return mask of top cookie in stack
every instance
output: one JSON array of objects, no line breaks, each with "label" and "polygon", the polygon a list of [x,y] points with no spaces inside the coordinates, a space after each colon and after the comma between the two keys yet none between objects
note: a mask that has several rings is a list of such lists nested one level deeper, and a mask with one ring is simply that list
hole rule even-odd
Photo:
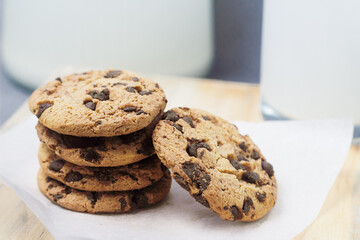
[{"label": "top cookie in stack", "polygon": [[155,153],[152,143],[152,132],[156,124],[160,120],[167,101],[164,93],[158,84],[138,76],[128,71],[111,70],[102,71],[91,71],[80,74],[74,74],[51,81],[35,91],[29,99],[30,110],[38,117],[39,121],[36,127],[38,135],[42,144],[39,150],[39,160],[42,169],[39,174],[38,181],[40,189],[48,198],[59,205],[72,210],[86,212],[126,212],[158,202],[166,196],[170,188],[171,182],[168,171],[160,162]]}]

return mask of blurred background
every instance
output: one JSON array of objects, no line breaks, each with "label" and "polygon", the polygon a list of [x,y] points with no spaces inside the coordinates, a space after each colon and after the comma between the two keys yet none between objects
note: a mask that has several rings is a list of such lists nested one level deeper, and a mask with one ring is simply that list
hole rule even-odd
[{"label": "blurred background", "polygon": [[[144,1],[139,1],[138,5],[125,0],[122,5],[110,0],[102,1],[71,1],[52,1],[0,0],[0,43],[1,47],[0,92],[0,124],[4,123],[11,115],[28,97],[33,87],[58,71],[71,70],[66,64],[77,64],[81,59],[97,58],[101,61],[105,62],[105,66],[122,67],[109,64],[102,58],[101,51],[108,51],[98,47],[89,52],[91,45],[100,45],[99,41],[105,41],[108,48],[115,43],[107,38],[118,40],[125,36],[114,32],[119,31],[132,38],[130,42],[135,42],[126,49],[119,49],[120,43],[116,46],[119,52],[145,59],[144,61],[129,59],[135,63],[121,68],[148,73],[211,78],[233,81],[259,83],[262,14],[263,0],[243,0],[157,1],[151,1],[152,5],[144,6]],[[125,17],[129,19],[128,23],[132,29],[138,24],[143,27],[134,30],[121,24]],[[169,44],[167,56],[161,48],[162,41]],[[99,68],[104,67],[94,61],[86,61],[87,64]],[[111,56],[109,61],[120,62],[124,59]],[[142,44],[139,38],[147,38],[148,44]],[[71,52],[79,56],[79,61],[73,57],[69,58]],[[122,11],[118,14],[126,16],[122,18],[112,11]],[[136,46],[143,49],[138,49],[139,53],[134,53]],[[157,62],[157,64],[146,64],[146,61]],[[160,38],[149,39],[158,34]],[[164,66],[169,60],[174,63]],[[112,7],[106,7],[105,1]],[[80,26],[74,26],[76,20]],[[108,26],[108,30],[103,30],[104,26]],[[117,50],[113,48],[108,54]],[[150,18],[154,21],[146,23]],[[166,18],[165,24],[160,23]],[[92,39],[84,42],[87,37]],[[139,9],[141,3],[144,9]],[[172,54],[174,59],[168,59]],[[165,6],[165,2],[172,3]],[[66,26],[73,29],[66,30]],[[114,21],[121,22],[115,25]],[[105,37],[99,38],[97,34]],[[147,67],[153,68],[151,72]],[[123,10],[126,3],[125,13]],[[111,19],[106,17],[112,15]]]}]

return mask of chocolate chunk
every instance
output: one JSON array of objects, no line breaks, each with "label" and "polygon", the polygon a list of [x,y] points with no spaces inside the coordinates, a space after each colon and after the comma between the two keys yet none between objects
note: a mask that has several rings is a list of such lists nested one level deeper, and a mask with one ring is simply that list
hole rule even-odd
[{"label": "chocolate chunk", "polygon": [[191,196],[194,197],[196,201],[200,203],[206,207],[209,208],[210,206],[207,200],[200,194],[195,194]]},{"label": "chocolate chunk", "polygon": [[47,176],[46,178],[46,182],[48,182],[52,181],[52,178],[51,178]]},{"label": "chocolate chunk", "polygon": [[198,164],[187,161],[182,166],[182,168],[186,175],[193,181],[199,179],[202,172]]},{"label": "chocolate chunk", "polygon": [[66,194],[70,194],[72,191],[70,187],[66,186],[65,188],[65,192]]},{"label": "chocolate chunk", "polygon": [[126,86],[126,91],[127,91],[131,93],[136,93],[137,92],[135,88],[132,86],[128,86],[127,88]]},{"label": "chocolate chunk", "polygon": [[183,132],[183,130],[182,126],[179,125],[175,123],[173,126],[181,132]]},{"label": "chocolate chunk", "polygon": [[92,149],[82,149],[80,153],[81,159],[82,157],[85,161],[89,162],[96,163],[100,160],[100,156],[97,152]]},{"label": "chocolate chunk", "polygon": [[94,177],[100,181],[106,182],[111,181],[113,180],[113,176],[111,175],[111,171],[106,168],[100,168],[99,170],[94,172]]},{"label": "chocolate chunk", "polygon": [[247,147],[245,143],[246,142],[242,142],[239,146],[242,150],[246,152],[247,151]]},{"label": "chocolate chunk", "polygon": [[59,77],[58,76],[55,80],[60,82],[61,83],[62,83],[62,79]]},{"label": "chocolate chunk", "polygon": [[237,157],[238,161],[250,161],[242,155],[241,154]]},{"label": "chocolate chunk", "polygon": [[139,154],[147,155],[148,156],[154,153],[154,149],[151,138],[149,139],[148,139],[142,143],[141,148],[136,152]]},{"label": "chocolate chunk", "polygon": [[260,193],[261,192],[256,192],[256,198],[257,198],[259,202],[264,202],[266,198],[266,192]]},{"label": "chocolate chunk", "polygon": [[239,163],[239,162],[235,160],[231,160],[230,162],[233,167],[237,170],[241,169],[243,170],[247,170],[247,168],[243,165]]},{"label": "chocolate chunk", "polygon": [[259,153],[255,150],[253,150],[251,157],[256,160],[260,158],[260,157]]},{"label": "chocolate chunk", "polygon": [[269,175],[267,176],[272,177],[274,173],[273,167],[269,162],[263,161],[262,160],[261,165],[263,170],[265,170],[265,172]]},{"label": "chocolate chunk", "polygon": [[249,211],[251,206],[253,206],[253,202],[251,198],[248,198],[244,200],[242,210],[244,211],[245,215],[247,215]]},{"label": "chocolate chunk", "polygon": [[206,190],[210,183],[211,179],[209,175],[207,174],[203,174],[201,178],[200,183],[199,189],[201,193],[205,190]]},{"label": "chocolate chunk", "polygon": [[133,198],[132,196],[132,201],[134,205],[138,208],[143,208],[148,206],[149,205],[148,200],[148,199],[145,194],[139,191],[135,191]]},{"label": "chocolate chunk", "polygon": [[210,146],[207,144],[203,142],[198,142],[200,143],[191,143],[187,148],[187,154],[188,152],[189,156],[192,156],[197,157],[197,149],[200,148],[204,148],[210,151]]},{"label": "chocolate chunk", "polygon": [[119,199],[119,200],[121,208],[121,210],[124,210],[127,205],[127,203],[125,199],[123,198]]},{"label": "chocolate chunk", "polygon": [[188,191],[190,191],[190,189],[186,182],[184,181],[186,180],[177,173],[174,173],[173,178],[174,176],[175,181],[183,188]]},{"label": "chocolate chunk", "polygon": [[132,77],[132,81],[137,82],[140,80],[136,77]]},{"label": "chocolate chunk", "polygon": [[62,194],[56,194],[52,196],[54,197],[53,198],[55,202],[64,197],[63,196]]},{"label": "chocolate chunk", "polygon": [[106,78],[113,78],[118,77],[121,73],[122,72],[118,70],[115,70],[107,72],[105,76],[103,77]]},{"label": "chocolate chunk", "polygon": [[142,110],[140,110],[136,112],[136,115],[147,114]]},{"label": "chocolate chunk", "polygon": [[52,106],[52,104],[48,102],[44,102],[46,103],[41,103],[39,106],[37,114],[36,113],[37,118],[41,118],[40,117],[44,111],[48,108]]},{"label": "chocolate chunk", "polygon": [[242,212],[240,211],[239,210],[235,205],[234,205],[229,208],[231,209],[229,209],[234,218],[233,220],[235,221],[242,218],[243,216]]},{"label": "chocolate chunk", "polygon": [[96,90],[94,90],[88,93],[92,98],[97,99],[101,101],[109,100],[109,91],[106,87],[106,89],[104,89],[100,92]]},{"label": "chocolate chunk", "polygon": [[118,82],[117,83],[113,83],[111,86],[111,87],[118,86],[126,86],[127,84],[126,83]]},{"label": "chocolate chunk", "polygon": [[202,115],[202,118],[207,121],[211,119],[210,118],[206,116]]},{"label": "chocolate chunk", "polygon": [[178,115],[175,111],[171,110],[169,111],[168,111],[163,115],[163,119],[175,122],[178,120],[179,120],[179,116]]},{"label": "chocolate chunk", "polygon": [[94,102],[90,101],[87,102],[83,104],[85,105],[85,106],[91,110],[93,110],[93,112],[96,108],[96,104]]},{"label": "chocolate chunk", "polygon": [[127,107],[123,108],[123,111],[128,112],[133,112],[137,110],[137,108],[132,106]]},{"label": "chocolate chunk", "polygon": [[91,192],[87,194],[87,197],[89,201],[90,201],[93,206],[95,205],[98,200],[99,196],[99,193],[97,192]]},{"label": "chocolate chunk", "polygon": [[155,91],[151,90],[148,90],[150,91],[140,91],[139,94],[142,95],[150,95]]},{"label": "chocolate chunk", "polygon": [[191,118],[186,116],[186,117],[181,118],[186,122],[193,128],[195,127]]},{"label": "chocolate chunk", "polygon": [[83,175],[81,173],[74,171],[70,171],[70,172],[66,174],[65,179],[65,181],[70,182],[74,182],[79,181],[83,179]]},{"label": "chocolate chunk", "polygon": [[66,148],[84,148],[100,146],[105,144],[105,139],[100,137],[79,137],[67,135],[60,135],[62,141]]},{"label": "chocolate chunk", "polygon": [[65,163],[65,161],[61,159],[56,160],[52,161],[49,165],[49,169],[53,171],[58,172],[61,170]]},{"label": "chocolate chunk", "polygon": [[242,176],[242,180],[246,181],[246,182],[259,185],[260,183],[260,178],[258,174],[254,172],[250,172],[252,171],[249,172],[245,172]]}]

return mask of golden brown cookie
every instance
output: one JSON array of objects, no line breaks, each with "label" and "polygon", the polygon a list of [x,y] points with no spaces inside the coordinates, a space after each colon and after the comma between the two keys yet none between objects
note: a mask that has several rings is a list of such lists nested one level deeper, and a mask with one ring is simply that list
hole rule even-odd
[{"label": "golden brown cookie", "polygon": [[164,110],[167,101],[164,93],[158,84],[127,71],[109,70],[103,71],[91,71],[80,74],[74,74],[48,82],[43,86],[33,92],[28,101],[31,112],[35,114],[39,119],[40,123],[58,133],[75,136],[96,137],[107,137],[128,134],[139,130],[150,124],[156,116]]},{"label": "golden brown cookie", "polygon": [[140,189],[148,186],[159,180],[163,175],[163,169],[164,167],[156,155],[154,155],[137,163],[119,167],[96,168],[92,167],[79,166],[63,160],[50,150],[43,144],[41,144],[39,149],[38,156],[41,167],[45,173],[47,175],[61,182],[70,187],[81,190],[90,191],[123,191]]},{"label": "golden brown cookie", "polygon": [[139,161],[148,157],[154,153],[151,136],[152,136],[152,132],[156,124],[161,117],[160,113],[150,125],[140,130],[130,134],[111,137],[79,137],[60,134],[55,132],[39,123],[37,124],[36,128],[39,139],[49,148],[66,161],[82,166],[103,167],[110,167],[126,165]]},{"label": "golden brown cookie", "polygon": [[133,211],[137,209],[142,208],[158,203],[167,196],[171,186],[171,178],[168,170],[164,171],[164,176],[157,182],[145,188],[139,190],[119,192],[93,192],[76,190],[65,185],[45,175],[45,174],[41,169],[38,174],[38,184],[41,191],[46,197],[56,204],[67,209],[79,212],[98,213],[121,213]]},{"label": "golden brown cookie", "polygon": [[235,125],[229,123],[221,118],[201,110],[185,108],[175,108],[164,114],[164,119],[159,122],[153,133],[153,142],[155,150],[160,159],[172,172],[172,177],[199,202],[219,215],[223,220],[254,221],[264,216],[275,204],[277,193],[277,186],[272,165],[266,161],[260,150],[252,141],[249,136],[242,136]]}]

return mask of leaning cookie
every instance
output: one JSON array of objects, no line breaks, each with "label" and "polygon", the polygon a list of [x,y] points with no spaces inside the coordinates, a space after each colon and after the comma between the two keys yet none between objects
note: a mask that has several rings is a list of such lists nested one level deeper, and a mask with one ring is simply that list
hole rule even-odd
[{"label": "leaning cookie", "polygon": [[164,110],[167,101],[164,92],[157,83],[148,80],[128,71],[110,70],[103,71],[91,71],[80,74],[74,74],[51,81],[38,89],[31,95],[28,102],[30,110],[38,117],[41,124],[59,133],[74,136],[97,137],[107,137],[128,134],[139,130],[150,124],[156,116]]},{"label": "leaning cookie", "polygon": [[137,162],[155,153],[151,140],[152,132],[156,124],[161,118],[162,114],[159,114],[152,122],[151,124],[143,129],[127,135],[123,135],[112,137],[78,137],[60,134],[44,126],[40,123],[37,124],[36,128],[39,139],[50,149],[63,159],[76,165],[98,167],[112,167],[125,165]]},{"label": "leaning cookie", "polygon": [[121,191],[134,190],[146,187],[158,181],[163,175],[163,169],[164,167],[156,155],[154,155],[137,163],[119,167],[105,168],[99,168],[80,166],[75,165],[60,158],[43,144],[41,144],[39,149],[38,156],[41,167],[46,175],[59,181],[70,187],[81,190],[90,191]]},{"label": "leaning cookie", "polygon": [[175,108],[164,114],[164,119],[159,122],[153,133],[153,142],[156,152],[160,159],[172,172],[172,177],[199,202],[216,213],[224,220],[254,221],[264,216],[275,204],[277,193],[277,186],[272,165],[268,163],[257,146],[253,143],[249,136],[242,136],[235,126],[220,118],[201,110],[185,108]]},{"label": "leaning cookie", "polygon": [[129,212],[137,209],[142,208],[158,203],[166,197],[171,187],[171,178],[168,170],[166,171],[161,179],[155,183],[145,188],[139,190],[120,192],[94,192],[75,190],[45,175],[45,174],[41,169],[38,174],[38,184],[41,192],[49,199],[56,204],[67,209],[79,212],[98,213],[120,213]]}]

